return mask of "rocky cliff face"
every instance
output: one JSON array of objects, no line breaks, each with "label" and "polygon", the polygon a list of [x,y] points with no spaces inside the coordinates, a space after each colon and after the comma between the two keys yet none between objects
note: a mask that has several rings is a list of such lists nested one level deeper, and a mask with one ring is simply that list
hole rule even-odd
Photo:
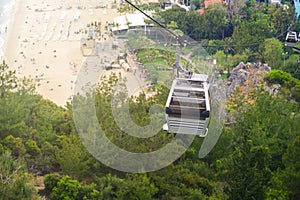
[{"label": "rocky cliff face", "polygon": [[244,64],[242,61],[240,64],[233,69],[230,76],[227,81],[227,85],[226,92],[227,97],[231,96],[232,95],[236,88],[240,87],[242,92],[243,91],[248,92],[252,90],[257,85],[263,82],[263,78],[266,74],[267,73],[271,71],[271,69],[267,64],[255,63],[248,63]]}]

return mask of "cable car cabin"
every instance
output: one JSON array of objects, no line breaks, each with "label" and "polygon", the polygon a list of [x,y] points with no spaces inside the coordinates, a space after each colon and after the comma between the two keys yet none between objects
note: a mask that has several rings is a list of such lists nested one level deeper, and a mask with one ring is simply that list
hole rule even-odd
[{"label": "cable car cabin", "polygon": [[288,32],[286,38],[285,42],[285,46],[294,47],[296,46],[296,42],[298,41],[297,34],[296,32]]},{"label": "cable car cabin", "polygon": [[168,98],[166,104],[166,119],[167,123],[164,125],[163,129],[171,133],[182,134],[197,135],[201,137],[205,137],[207,133],[207,126],[209,121],[210,105],[210,101],[208,89],[209,89],[208,76],[204,74],[193,74],[187,78],[177,78],[173,81]]}]

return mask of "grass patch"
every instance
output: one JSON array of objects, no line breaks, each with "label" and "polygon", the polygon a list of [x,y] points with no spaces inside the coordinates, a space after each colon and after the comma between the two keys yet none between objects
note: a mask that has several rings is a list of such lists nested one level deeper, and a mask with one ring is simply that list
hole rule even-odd
[{"label": "grass patch", "polygon": [[[173,65],[176,59],[176,56],[174,52],[172,52],[160,49],[148,48],[150,49],[140,49],[138,52],[137,57],[139,58],[140,62],[144,64],[145,69],[149,72],[150,76],[149,78],[151,82],[157,83],[155,82],[164,83],[167,79],[168,81],[171,77],[173,73],[171,69],[173,68]],[[180,60],[180,64],[183,68],[190,65],[188,61],[182,58]]]},{"label": "grass patch", "polygon": [[172,70],[167,70],[171,68],[172,68],[172,65],[175,61],[175,55],[174,55],[170,52],[158,49],[148,48],[150,49],[142,49],[138,51],[137,57],[139,58],[140,62],[144,64],[145,69],[149,72],[150,76],[149,78],[151,82],[156,83],[156,82],[163,83],[170,78],[172,74]]}]

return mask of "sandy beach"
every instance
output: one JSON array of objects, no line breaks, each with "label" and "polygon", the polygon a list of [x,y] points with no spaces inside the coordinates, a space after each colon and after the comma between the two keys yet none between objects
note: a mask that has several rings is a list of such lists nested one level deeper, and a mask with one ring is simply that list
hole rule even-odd
[{"label": "sandy beach", "polygon": [[11,69],[16,71],[18,77],[31,77],[36,83],[37,92],[46,98],[63,107],[73,94],[74,86],[77,74],[86,59],[82,54],[80,48],[80,39],[87,36],[85,31],[86,25],[92,22],[101,22],[101,31],[105,32],[104,28],[107,21],[112,22],[113,17],[121,15],[115,9],[111,9],[111,1],[103,0],[102,3],[108,8],[94,8],[99,4],[99,0],[37,0],[31,0],[25,1],[21,0],[17,0],[14,9],[14,17],[7,29],[6,43],[4,49],[4,58]]}]

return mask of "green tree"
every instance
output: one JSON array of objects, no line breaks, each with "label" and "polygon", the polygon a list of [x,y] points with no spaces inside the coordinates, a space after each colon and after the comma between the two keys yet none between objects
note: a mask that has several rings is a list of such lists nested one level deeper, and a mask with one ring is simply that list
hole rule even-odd
[{"label": "green tree", "polygon": [[81,179],[85,177],[89,174],[89,170],[90,166],[89,165],[91,160],[91,156],[83,145],[81,140],[79,139],[77,135],[71,135],[67,137],[65,136],[60,136],[59,139],[59,144],[60,148],[57,150],[56,155],[57,162],[58,162],[62,171],[69,175],[73,178]]},{"label": "green tree", "polygon": [[81,185],[79,192],[78,197],[77,199],[82,200],[80,199],[85,200],[99,200],[101,197],[101,193],[97,190],[96,189],[96,185],[94,184],[90,184],[92,185]]},{"label": "green tree", "polygon": [[246,6],[246,0],[231,0],[230,2],[229,9],[231,17],[230,17],[233,23],[233,19],[239,17],[244,14],[243,11],[243,10]]},{"label": "green tree", "polygon": [[45,186],[47,190],[47,191],[51,191],[51,195],[52,199],[62,200],[96,200],[101,199],[100,192],[95,188],[95,184],[88,185],[82,184],[81,184],[76,180],[72,180],[69,176],[65,176],[61,178],[60,178],[56,175],[52,174],[45,176]]},{"label": "green tree", "polygon": [[278,38],[281,40],[281,41],[285,39],[285,35],[282,33],[284,33],[288,30],[289,26],[294,25],[295,23],[295,9],[291,6],[290,5],[287,7],[280,6],[278,7],[272,6],[268,8],[268,14],[269,18],[272,22],[276,31],[276,35],[283,35]]},{"label": "green tree", "polygon": [[282,172],[283,171],[279,170],[272,174],[272,178],[270,182],[270,186],[267,188],[266,193],[266,200],[284,200],[289,199],[289,193],[287,189],[287,187],[282,180]]},{"label": "green tree", "polygon": [[265,148],[261,147],[253,147],[251,140],[245,135],[241,143],[239,148],[238,146],[232,155],[231,154],[230,161],[231,163],[229,164],[230,168],[228,170],[226,181],[228,185],[225,191],[228,195],[230,199],[242,200],[259,199],[265,199],[265,186],[268,182],[270,178],[270,172],[268,168],[267,163],[269,162],[268,153]]},{"label": "green tree", "polygon": [[205,27],[206,39],[224,39],[225,35],[225,31],[229,24],[229,22],[226,17],[226,9],[224,5],[220,3],[217,3],[212,5],[207,9],[206,9],[203,15],[204,21],[203,27],[204,26]]},{"label": "green tree", "polygon": [[269,72],[265,78],[266,82],[267,80],[269,84],[279,84],[285,87],[290,88],[294,87],[295,86],[300,84],[300,80],[297,79],[291,76],[291,74],[283,71],[281,70],[271,70],[273,71]]},{"label": "green tree", "polygon": [[15,71],[8,70],[8,65],[7,65],[4,60],[1,65],[0,63],[0,98],[3,98],[6,93],[11,91],[17,87],[17,79],[15,75]]},{"label": "green tree", "polygon": [[225,31],[227,27],[228,29],[229,22],[228,18],[225,16],[224,16],[221,21],[222,29],[222,40],[224,40],[225,36]]},{"label": "green tree", "polygon": [[101,194],[101,198],[104,199],[110,200],[115,199],[120,199],[121,191],[122,188],[124,188],[126,183],[124,179],[119,178],[110,174],[108,174],[103,177],[100,178],[95,181],[100,188]]},{"label": "green tree", "polygon": [[126,179],[126,183],[120,191],[120,195],[121,199],[125,199],[123,198],[130,199],[143,199],[148,200],[153,199],[154,195],[156,194],[158,190],[155,186],[146,175],[138,174],[136,175],[127,175]]},{"label": "green tree", "polygon": [[7,148],[13,152],[13,155],[17,157],[21,157],[25,154],[26,150],[21,138],[15,138],[14,136],[10,135],[5,138],[4,137],[3,143]]},{"label": "green tree", "polygon": [[254,52],[258,51],[259,44],[263,42],[265,38],[269,38],[270,37],[274,34],[274,30],[273,26],[268,19],[266,14],[259,12],[255,12],[257,13],[252,14],[249,20],[242,20],[240,24],[235,27],[234,32],[232,36],[234,44],[236,45],[235,49],[236,53],[242,53],[247,46],[249,45],[250,50]]},{"label": "green tree", "polygon": [[213,57],[217,60],[217,64],[221,66],[226,67],[228,64],[227,60],[229,56],[229,60],[230,60],[232,56],[231,55],[227,56],[226,55],[223,50],[220,50],[216,52]]},{"label": "green tree", "polygon": [[58,181],[56,186],[52,189],[51,195],[54,200],[68,200],[77,199],[77,197],[79,193],[80,187],[80,183],[76,180],[72,180],[69,176],[65,176]]},{"label": "green tree", "polygon": [[298,102],[300,102],[300,84],[297,84],[296,86],[291,89],[291,95],[294,100]]},{"label": "green tree", "polygon": [[[286,153],[288,144],[298,135],[299,123],[298,124],[299,116],[294,114],[299,112],[299,105],[294,102],[287,102],[285,95],[272,96],[268,93],[259,89],[252,94],[248,95],[247,101],[252,102],[243,108],[237,118],[237,122],[234,127],[229,128],[233,135],[232,144],[232,151],[227,158],[220,159],[220,163],[223,167],[223,177],[227,184],[226,191],[230,199],[263,199],[271,197],[270,192],[273,191],[283,197],[287,194],[285,188],[280,188],[282,182],[275,171],[280,171],[284,166],[282,162],[282,156]],[[273,183],[275,186],[270,187]]]},{"label": "green tree", "polygon": [[56,187],[58,183],[60,180],[60,179],[59,175],[55,174],[47,174],[44,176],[44,180],[45,190],[50,194],[54,187]]},{"label": "green tree", "polygon": [[298,57],[298,55],[293,55],[293,56],[286,58],[288,57],[284,57],[285,64],[283,64],[282,70],[289,73],[294,77],[300,80],[300,67],[298,66],[300,66],[299,62],[298,64],[296,60]]},{"label": "green tree", "polygon": [[185,197],[188,198],[204,197],[206,198],[214,196],[218,190],[214,182],[205,177],[206,176],[212,178],[214,173],[208,167],[208,166],[198,159],[197,155],[198,151],[194,151],[196,155],[191,156],[192,152],[186,152],[184,157],[180,158],[180,159],[176,164],[172,164],[166,168],[160,170],[149,174],[152,181],[159,190],[157,192],[156,197],[160,199]]},{"label": "green tree", "polygon": [[40,154],[41,151],[40,148],[39,148],[34,140],[27,140],[25,144],[26,152],[32,156],[36,156]]},{"label": "green tree", "polygon": [[25,166],[19,161],[14,159],[9,151],[4,151],[0,157],[0,199],[7,200],[15,200],[22,199],[26,200],[37,199],[37,195],[36,191],[34,187],[29,181],[29,177],[25,170],[23,166]]},{"label": "green tree", "polygon": [[285,166],[282,177],[283,177],[283,181],[288,190],[290,195],[290,199],[300,199],[300,158],[299,160],[300,154],[300,136],[297,136],[293,142],[289,145],[287,151],[284,155],[283,158],[283,162]]},{"label": "green tree", "polygon": [[[14,93],[8,92],[10,93],[6,93],[6,98],[0,98],[0,114],[1,112],[0,119],[0,138],[2,139],[9,135],[11,135],[15,137],[23,137],[24,132],[22,130],[26,125],[26,121],[28,118],[30,105],[32,105],[32,101],[29,105],[28,99],[26,94],[23,95],[19,93]],[[25,103],[27,103],[27,106],[25,106]]]},{"label": "green tree", "polygon": [[242,54],[236,54],[231,57],[229,61],[229,65],[232,67],[238,66],[237,65],[241,62],[242,62],[246,63],[248,58],[246,54],[244,53]]},{"label": "green tree", "polygon": [[56,171],[59,167],[58,161],[56,158],[56,147],[49,143],[50,142],[46,142],[42,144],[41,149],[41,154],[39,162],[37,162],[38,167],[40,171],[44,174],[50,173]]},{"label": "green tree", "polygon": [[274,69],[280,69],[282,65],[283,46],[281,42],[278,39],[274,38],[267,38],[269,39],[265,39],[265,40],[261,46],[262,55],[266,63],[268,63],[269,66]]},{"label": "green tree", "polygon": [[198,10],[199,9],[201,5],[200,4],[200,0],[190,0],[190,5],[192,10]]},{"label": "green tree", "polygon": [[159,16],[162,18],[165,25],[170,24],[172,20],[173,21],[176,22],[177,25],[179,29],[186,33],[187,21],[183,19],[186,19],[187,14],[185,10],[181,8],[175,8],[173,9],[169,9],[165,11],[159,13]]}]

